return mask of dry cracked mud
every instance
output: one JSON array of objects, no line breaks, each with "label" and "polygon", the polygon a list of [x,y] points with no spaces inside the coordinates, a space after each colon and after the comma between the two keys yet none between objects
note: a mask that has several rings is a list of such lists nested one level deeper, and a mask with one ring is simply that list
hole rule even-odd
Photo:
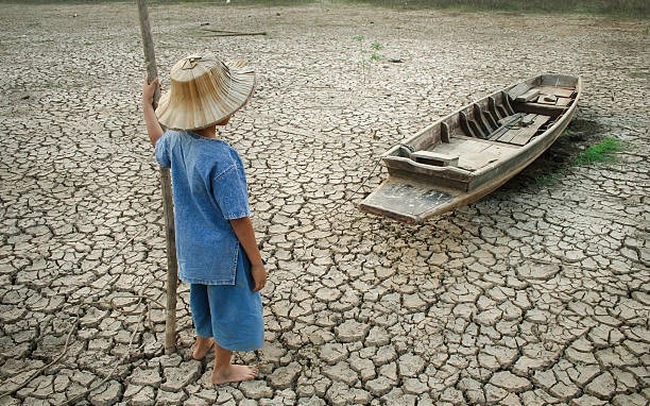
[{"label": "dry cracked mud", "polygon": [[[177,355],[164,355],[165,249],[159,176],[141,117],[139,94],[144,68],[136,6],[130,3],[36,5],[0,4],[0,194],[0,405],[124,404],[317,405],[451,405],[474,404],[525,405],[646,405],[650,400],[649,141],[649,22],[621,21],[585,15],[531,15],[418,11],[322,4],[291,7],[152,3],[150,14],[159,68],[163,78],[176,60],[191,50],[210,49],[224,56],[245,57],[258,69],[259,83],[254,100],[229,124],[224,138],[245,156],[256,229],[269,265],[269,283],[264,292],[266,345],[259,353],[237,354],[237,360],[257,364],[262,372],[256,381],[211,388],[201,383],[212,363],[192,361],[188,354],[193,338],[186,285],[179,286]],[[354,205],[386,176],[377,159],[390,146],[468,102],[501,87],[542,72],[581,74],[586,89],[572,128],[540,160],[495,193],[474,204],[416,227],[361,213]],[[614,164],[565,168],[574,153],[611,135],[623,139],[625,147]],[[205,28],[267,35],[218,36]],[[549,174],[555,182],[537,182]]]}]

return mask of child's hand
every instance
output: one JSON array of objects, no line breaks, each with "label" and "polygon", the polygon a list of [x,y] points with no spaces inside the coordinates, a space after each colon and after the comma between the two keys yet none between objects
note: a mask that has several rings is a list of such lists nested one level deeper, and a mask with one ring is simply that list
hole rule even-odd
[{"label": "child's hand", "polygon": [[255,265],[251,266],[251,271],[254,282],[254,286],[253,291],[256,292],[260,290],[265,287],[267,276],[267,272],[263,264]]},{"label": "child's hand", "polygon": [[142,87],[142,99],[143,105],[148,106],[153,105],[153,101],[155,92],[158,87],[160,82],[158,77],[155,77],[150,84],[145,80]]}]

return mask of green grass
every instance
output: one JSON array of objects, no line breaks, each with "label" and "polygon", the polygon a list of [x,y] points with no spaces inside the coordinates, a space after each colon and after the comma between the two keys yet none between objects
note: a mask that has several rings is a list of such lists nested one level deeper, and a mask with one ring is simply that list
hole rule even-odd
[{"label": "green grass", "polygon": [[[558,162],[558,157],[547,156],[541,160],[534,163],[527,169],[527,178],[530,183],[538,187],[542,187],[551,186],[557,183],[560,178],[565,176],[574,168],[585,166],[614,163],[619,160],[615,153],[624,150],[624,145],[622,141],[617,138],[611,137],[607,137],[581,151],[566,154],[566,158],[560,158],[567,152],[566,147],[559,147],[562,152]],[[551,166],[551,170],[549,172],[549,166]],[[569,147],[569,150],[574,149]],[[570,141],[564,141],[570,143]]]},{"label": "green grass", "polygon": [[544,174],[537,176],[533,178],[533,184],[537,186],[550,186],[556,184],[558,179],[557,174],[553,173],[549,174]]},{"label": "green grass", "polygon": [[371,45],[372,53],[370,57],[371,61],[377,61],[381,60],[381,54],[378,52],[383,49],[383,45],[379,42],[374,41]]},{"label": "green grass", "polygon": [[591,146],[577,155],[571,162],[573,166],[580,166],[589,165],[602,162],[615,162],[617,159],[615,153],[622,150],[622,145],[620,139],[609,137],[596,144]]},{"label": "green grass", "polygon": [[371,53],[368,59],[374,62],[380,61],[383,58],[379,51],[380,51],[385,47],[379,42],[375,41],[370,44],[368,50],[365,46],[365,42],[366,38],[362,35],[355,35],[352,39],[359,43],[359,48],[361,56],[361,64],[364,65],[366,64],[366,57],[367,53]]}]

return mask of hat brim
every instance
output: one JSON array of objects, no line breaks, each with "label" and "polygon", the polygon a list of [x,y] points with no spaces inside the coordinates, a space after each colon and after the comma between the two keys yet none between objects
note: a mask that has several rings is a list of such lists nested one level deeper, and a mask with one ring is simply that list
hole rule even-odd
[{"label": "hat brim", "polygon": [[256,76],[253,70],[245,65],[244,61],[238,61],[223,65],[227,66],[227,75],[218,76],[209,71],[200,77],[181,83],[175,83],[173,79],[171,89],[161,97],[156,113],[159,121],[166,128],[178,130],[194,130],[206,128],[224,121],[245,105],[254,91],[256,82]]}]

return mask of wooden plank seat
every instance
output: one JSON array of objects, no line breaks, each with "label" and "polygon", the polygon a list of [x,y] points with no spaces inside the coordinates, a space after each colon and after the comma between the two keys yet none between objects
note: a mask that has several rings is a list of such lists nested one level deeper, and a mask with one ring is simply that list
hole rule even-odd
[{"label": "wooden plank seat", "polygon": [[[558,101],[558,97],[552,94],[544,94],[534,100],[534,102],[542,104],[555,105],[556,105]],[[532,101],[532,99],[530,100],[525,100],[525,102]]]},{"label": "wooden plank seat", "polygon": [[428,165],[437,166],[457,166],[459,160],[459,156],[452,156],[431,151],[423,150],[421,151],[416,151],[411,153],[410,156],[411,159],[416,162]]},{"label": "wooden plank seat", "polygon": [[507,116],[497,121],[498,127],[489,135],[488,139],[493,140],[497,139],[504,133],[508,131],[513,127],[516,126],[519,121],[523,118],[524,114],[522,113],[516,113],[510,116]]},{"label": "wooden plank seat", "polygon": [[526,144],[536,133],[542,125],[548,121],[549,116],[534,114],[526,114],[520,112],[501,119],[497,122],[499,126],[496,130],[492,131],[487,138],[492,141],[503,142],[521,146]]},{"label": "wooden plank seat", "polygon": [[571,98],[554,95],[541,95],[534,103],[556,106],[567,106],[571,102]]},{"label": "wooden plank seat", "polygon": [[515,106],[516,111],[522,113],[536,114],[548,116],[553,117],[557,117],[562,114],[570,107],[571,103],[567,102],[567,105],[555,105],[532,102],[525,103],[520,103]]},{"label": "wooden plank seat", "polygon": [[536,135],[538,131],[550,118],[549,116],[534,114],[526,114],[515,125],[507,126],[507,130],[499,133],[496,137],[490,139],[500,142],[521,146],[525,145]]},{"label": "wooden plank seat", "polygon": [[539,90],[538,96],[525,101],[520,102],[518,97],[514,106],[514,110],[518,112],[538,114],[554,117],[561,115],[570,107],[574,98],[574,90],[570,89],[556,88],[552,88],[544,87],[531,89],[532,90]]},{"label": "wooden plank seat", "polygon": [[515,102],[528,102],[534,99],[537,99],[540,95],[540,89],[536,88],[531,88],[531,89],[519,96],[515,98]]}]

